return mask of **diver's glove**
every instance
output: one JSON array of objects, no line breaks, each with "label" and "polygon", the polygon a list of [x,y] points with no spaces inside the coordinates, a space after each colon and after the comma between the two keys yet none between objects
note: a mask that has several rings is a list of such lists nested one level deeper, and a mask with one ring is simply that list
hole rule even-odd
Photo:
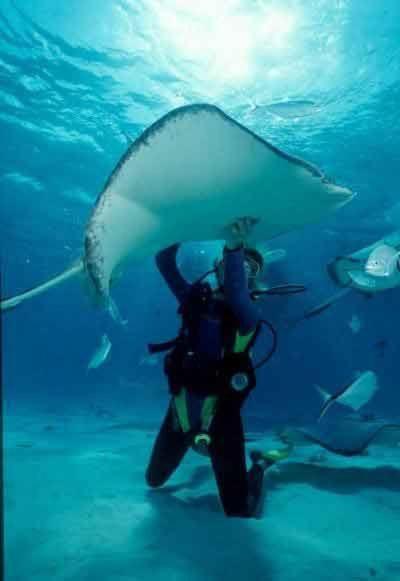
[{"label": "diver's glove", "polygon": [[248,237],[249,237],[254,227],[258,222],[258,220],[254,218],[250,217],[242,217],[244,218],[239,218],[225,228],[223,232],[225,238],[226,244],[226,248],[229,250],[233,250],[242,247],[246,246]]}]

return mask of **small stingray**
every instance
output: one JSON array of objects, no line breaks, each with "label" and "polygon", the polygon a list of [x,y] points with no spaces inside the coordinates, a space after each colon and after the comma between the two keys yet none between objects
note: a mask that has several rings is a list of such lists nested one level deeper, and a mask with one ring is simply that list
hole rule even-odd
[{"label": "small stingray", "polygon": [[346,385],[335,394],[331,394],[327,392],[319,386],[315,386],[323,401],[323,405],[318,418],[319,421],[323,417],[331,406],[336,402],[357,411],[364,405],[369,402],[378,389],[379,387],[375,373],[371,371],[365,371],[354,381]]},{"label": "small stingray", "polygon": [[360,417],[359,419],[349,418],[343,418],[333,421],[325,421],[307,426],[301,427],[287,428],[279,435],[284,443],[290,442],[296,445],[303,445],[309,443],[317,444],[326,449],[334,453],[345,456],[362,455],[371,443],[387,446],[398,446],[400,441],[400,422],[396,420],[383,419],[366,421]]},{"label": "small stingray", "polygon": [[170,112],[147,129],[126,151],[107,180],[94,208],[85,232],[83,256],[69,269],[41,285],[0,303],[2,311],[14,307],[26,300],[78,275],[83,277],[97,303],[106,308],[115,320],[122,321],[110,294],[110,286],[117,269],[129,259],[139,261],[176,242],[223,239],[223,231],[239,217],[252,217],[257,222],[251,242],[256,243],[320,220],[331,211],[349,202],[353,196],[349,190],[329,182],[317,168],[304,161],[284,153],[228,116],[215,106],[205,104],[182,107]]}]

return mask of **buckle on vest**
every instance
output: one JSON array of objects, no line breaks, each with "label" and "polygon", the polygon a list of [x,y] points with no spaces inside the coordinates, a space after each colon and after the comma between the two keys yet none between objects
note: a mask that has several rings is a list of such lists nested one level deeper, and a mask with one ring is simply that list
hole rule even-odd
[{"label": "buckle on vest", "polygon": [[209,434],[205,432],[200,432],[195,436],[194,441],[194,445],[199,446],[204,445],[209,446],[211,442],[211,438]]},{"label": "buckle on vest", "polygon": [[202,431],[197,433],[194,438],[192,446],[195,451],[205,456],[209,456],[209,446],[211,442],[211,436],[206,432]]},{"label": "buckle on vest", "polygon": [[231,377],[230,384],[233,389],[238,392],[245,390],[248,386],[250,382],[248,374],[243,372],[237,372]]}]

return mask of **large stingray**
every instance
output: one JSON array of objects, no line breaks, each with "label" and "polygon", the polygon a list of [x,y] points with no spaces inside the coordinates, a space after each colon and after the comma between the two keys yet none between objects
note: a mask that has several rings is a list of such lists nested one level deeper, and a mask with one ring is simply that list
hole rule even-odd
[{"label": "large stingray", "polygon": [[8,309],[78,274],[84,276],[100,302],[116,314],[110,295],[110,281],[116,267],[128,258],[140,260],[175,242],[219,239],[223,237],[223,230],[238,217],[252,216],[258,221],[254,233],[254,242],[265,240],[318,220],[350,200],[352,195],[349,190],[329,182],[317,168],[278,149],[241,125],[214,106],[200,104],[175,109],[150,126],[127,150],[109,177],[97,201],[85,231],[83,256],[70,268],[42,285],[1,302],[1,309]]}]

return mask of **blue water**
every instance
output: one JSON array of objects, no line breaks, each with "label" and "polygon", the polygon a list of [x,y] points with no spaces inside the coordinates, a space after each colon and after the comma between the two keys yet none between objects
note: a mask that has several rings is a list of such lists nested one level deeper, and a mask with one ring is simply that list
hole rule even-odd
[{"label": "blue water", "polygon": [[[56,5],[50,0],[31,2],[1,0],[1,183],[2,295],[7,296],[30,287],[64,269],[80,254],[84,227],[99,191],[132,137],[173,107],[194,102],[212,102],[275,145],[321,166],[325,173],[359,194],[350,205],[318,226],[287,236],[280,244],[288,251],[288,259],[273,269],[274,281],[302,282],[311,290],[303,297],[270,300],[264,311],[278,326],[289,312],[299,312],[323,299],[331,290],[324,266],[337,255],[354,251],[400,225],[399,209],[392,220],[387,212],[398,200],[399,127],[399,7],[397,2],[284,2],[275,3],[231,2],[219,8],[207,2],[202,7],[190,2],[68,1]],[[43,296],[3,320],[3,377],[7,396],[16,407],[22,398],[66,401],[114,383],[119,376],[140,377],[145,381],[163,381],[158,369],[137,367],[147,341],[175,331],[176,326],[173,304],[150,263],[129,270],[114,291],[125,317],[136,321],[131,343],[98,373],[85,375],[86,363],[98,341],[99,323],[75,281]],[[375,404],[388,409],[397,401],[397,352],[398,291],[393,289],[371,300],[353,294],[334,310],[290,333],[280,330],[281,344],[273,362],[262,372],[263,384],[255,399],[272,414],[301,413],[314,403],[313,382],[333,388],[346,382],[355,371],[371,367],[378,373],[383,387]],[[267,106],[290,100],[295,105],[281,116],[274,115]],[[354,336],[347,324],[354,312],[362,321],[362,330]],[[314,107],[296,117],[296,102],[309,101]],[[374,345],[384,339],[388,346],[383,356]]]},{"label": "blue water", "polygon": [[[334,391],[350,381],[359,370],[374,369],[382,387],[373,401],[372,412],[391,415],[398,408],[400,289],[388,290],[370,299],[355,292],[326,313],[290,331],[284,322],[335,292],[325,266],[338,255],[348,254],[400,227],[399,185],[400,149],[400,3],[396,0],[302,0],[199,2],[184,0],[34,0],[0,0],[0,195],[1,295],[10,296],[31,287],[64,270],[81,254],[84,229],[97,196],[130,141],[161,116],[177,106],[198,102],[211,103],[283,150],[317,164],[329,177],[358,193],[350,205],[317,224],[273,241],[272,248],[286,248],[287,259],[271,267],[270,283],[295,282],[308,286],[305,295],[266,300],[263,314],[276,325],[279,336],[278,350],[272,361],[260,371],[259,384],[245,411],[251,426],[252,416],[264,416],[266,425],[279,419],[312,417],[319,404],[312,385],[316,383]],[[10,412],[33,410],[54,412],[101,407],[117,413],[120,407],[138,406],[157,417],[168,399],[161,367],[144,364],[147,341],[169,339],[177,330],[176,308],[151,259],[126,271],[113,294],[130,327],[129,340],[102,368],[87,374],[86,367],[101,334],[101,322],[76,280],[36,298],[2,317],[2,372],[4,401]],[[360,332],[354,333],[348,324],[354,314],[361,320]],[[286,102],[281,109],[270,106]]]},{"label": "blue water", "polygon": [[[400,226],[399,208],[389,210],[398,202],[400,59],[400,8],[397,1],[323,1],[264,3],[228,2],[222,7],[191,2],[70,1],[55,4],[52,0],[37,0],[33,3],[0,1],[1,202],[2,293],[5,297],[30,287],[63,270],[80,254],[85,224],[98,193],[132,137],[174,107],[194,102],[212,102],[275,145],[321,166],[325,173],[359,194],[349,206],[320,224],[290,235],[273,244],[287,249],[288,260],[272,268],[272,282],[302,282],[310,289],[306,295],[288,299],[271,299],[264,312],[277,325],[281,341],[275,359],[262,371],[258,394],[252,399],[270,415],[302,414],[315,404],[312,383],[320,383],[332,389],[348,381],[357,370],[375,369],[383,386],[374,404],[382,411],[391,409],[398,401],[397,379],[399,290],[388,291],[369,301],[355,293],[323,316],[289,333],[282,324],[289,313],[300,313],[332,292],[324,265],[336,256],[358,249]],[[21,403],[39,401],[65,406],[71,401],[114,385],[109,397],[118,400],[118,378],[139,378],[143,383],[164,381],[159,367],[137,366],[145,351],[147,341],[172,335],[176,328],[174,303],[161,283],[152,262],[130,268],[114,291],[124,316],[133,322],[130,342],[98,372],[86,375],[86,364],[99,338],[99,322],[76,282],[70,282],[3,318],[3,378],[6,398],[15,409]],[[274,115],[267,106],[287,100],[295,103],[283,116]],[[347,324],[354,312],[362,322],[361,332],[353,334]],[[296,102],[311,101],[312,109],[296,117]],[[374,344],[383,339],[387,344],[384,354]]]}]

